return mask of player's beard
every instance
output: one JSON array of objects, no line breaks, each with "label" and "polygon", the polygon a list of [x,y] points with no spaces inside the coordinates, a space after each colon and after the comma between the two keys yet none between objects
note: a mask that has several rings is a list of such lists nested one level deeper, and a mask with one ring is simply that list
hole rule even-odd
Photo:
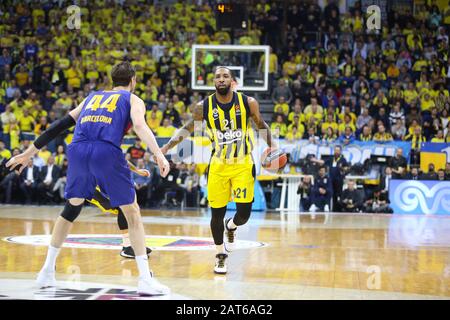
[{"label": "player's beard", "polygon": [[230,92],[231,88],[231,84],[225,87],[220,87],[216,86],[216,90],[220,95],[225,96]]}]

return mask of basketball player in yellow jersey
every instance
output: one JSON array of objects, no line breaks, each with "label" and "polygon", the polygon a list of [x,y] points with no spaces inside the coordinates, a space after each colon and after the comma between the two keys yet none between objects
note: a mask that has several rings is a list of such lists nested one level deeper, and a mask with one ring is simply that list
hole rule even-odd
[{"label": "basketball player in yellow jersey", "polygon": [[[259,103],[255,99],[233,91],[231,87],[236,86],[233,75],[231,70],[225,67],[218,67],[215,72],[214,81],[216,92],[194,107],[193,119],[182,127],[161,150],[164,154],[191,134],[194,130],[194,122],[206,121],[206,129],[211,139],[212,145],[212,153],[209,166],[208,181],[208,200],[212,211],[211,224],[211,230],[217,250],[214,272],[224,275],[227,271],[226,260],[233,247],[236,229],[247,222],[250,216],[254,194],[255,167],[251,153],[254,143],[251,137],[251,127],[250,118],[253,120],[262,137],[266,140],[269,147],[276,148],[268,126],[263,119],[259,110]],[[224,220],[227,204],[232,200],[236,202],[237,212],[233,218]],[[226,240],[224,244],[224,233]]]}]

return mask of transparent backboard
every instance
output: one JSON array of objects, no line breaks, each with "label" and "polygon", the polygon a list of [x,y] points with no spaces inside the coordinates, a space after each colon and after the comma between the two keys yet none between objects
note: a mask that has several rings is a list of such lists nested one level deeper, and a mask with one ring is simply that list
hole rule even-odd
[{"label": "transparent backboard", "polygon": [[214,71],[217,66],[223,66],[233,70],[238,82],[238,90],[245,91],[268,91],[269,53],[270,55],[269,46],[256,46],[250,45],[246,46],[240,45],[193,45],[192,50],[191,71],[191,86],[193,90],[208,91],[216,90],[213,83]]}]

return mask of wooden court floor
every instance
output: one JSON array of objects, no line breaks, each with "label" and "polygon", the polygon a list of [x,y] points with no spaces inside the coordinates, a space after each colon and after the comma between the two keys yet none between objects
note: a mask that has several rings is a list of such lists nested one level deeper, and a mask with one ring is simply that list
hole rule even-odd
[{"label": "wooden court floor", "polygon": [[[154,249],[150,259],[151,267],[161,282],[170,286],[176,299],[450,299],[450,216],[409,216],[354,214],[307,214],[253,213],[249,224],[239,229],[237,235],[239,248],[230,254],[227,276],[218,276],[213,273],[215,251],[211,245],[208,211],[163,211],[142,211],[148,243]],[[135,287],[137,272],[134,261],[119,257],[120,236],[114,215],[104,214],[93,208],[85,208],[72,229],[69,247],[62,250],[57,263],[57,280],[65,285],[69,282],[90,283],[131,287]],[[0,206],[0,297],[13,298],[34,290],[32,281],[44,262],[47,249],[45,245],[61,207],[38,206]],[[14,281],[20,281],[22,287],[8,290]]]}]

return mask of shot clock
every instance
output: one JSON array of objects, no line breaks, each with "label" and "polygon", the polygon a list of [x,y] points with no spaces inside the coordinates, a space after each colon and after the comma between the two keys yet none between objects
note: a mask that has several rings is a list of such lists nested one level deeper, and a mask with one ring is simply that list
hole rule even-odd
[{"label": "shot clock", "polygon": [[244,4],[230,3],[219,3],[215,5],[215,12],[217,29],[247,29],[248,23],[248,19],[246,7]]}]

